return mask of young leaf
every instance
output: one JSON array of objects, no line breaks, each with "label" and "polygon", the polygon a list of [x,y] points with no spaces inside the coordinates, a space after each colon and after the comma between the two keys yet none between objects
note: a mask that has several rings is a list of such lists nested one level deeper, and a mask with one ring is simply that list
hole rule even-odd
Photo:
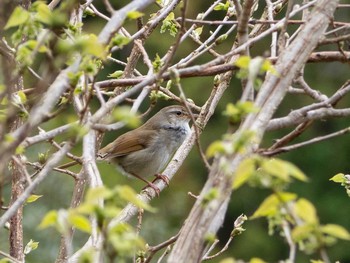
[{"label": "young leaf", "polygon": [[31,195],[27,198],[26,203],[30,203],[34,202],[43,196],[41,195]]},{"label": "young leaf", "polygon": [[233,189],[237,189],[247,181],[248,181],[250,177],[254,174],[256,168],[255,165],[255,159],[253,158],[247,158],[241,162],[237,169],[233,183]]},{"label": "young leaf", "polygon": [[267,173],[271,175],[281,179],[286,182],[289,182],[290,180],[288,170],[285,164],[286,163],[281,160],[277,159],[270,159],[264,161],[261,168]]},{"label": "young leaf", "polygon": [[143,13],[136,10],[135,11],[131,11],[127,13],[127,18],[134,20],[135,19],[142,17],[144,14]]},{"label": "young leaf", "polygon": [[335,175],[331,178],[328,180],[338,183],[345,183],[346,181],[346,180],[343,173],[339,173]]},{"label": "young leaf", "polygon": [[295,242],[299,242],[309,237],[313,236],[314,226],[307,224],[303,224],[305,225],[296,226],[292,231],[292,237]]},{"label": "young leaf", "polygon": [[30,16],[29,12],[23,8],[19,6],[17,6],[12,13],[4,28],[5,30],[9,28],[18,26],[23,24],[26,23]]},{"label": "young leaf", "polygon": [[43,229],[48,227],[51,226],[55,225],[57,222],[58,215],[56,210],[51,210],[45,215],[38,227],[39,229]]},{"label": "young leaf", "polygon": [[307,200],[303,198],[300,198],[295,204],[294,208],[297,215],[307,223],[312,224],[316,224],[318,223],[318,219],[317,215],[316,210],[313,204]]},{"label": "young leaf", "polygon": [[308,180],[307,176],[296,166],[293,164],[289,162],[283,161],[285,166],[287,169],[290,175],[291,176],[298,180],[305,182],[309,181]]},{"label": "young leaf", "polygon": [[208,148],[207,147],[206,156],[209,158],[214,157],[216,154],[221,153],[226,153],[226,148],[223,142],[221,141],[214,141],[214,142],[210,144]]},{"label": "young leaf", "polygon": [[73,213],[70,213],[69,217],[68,215],[68,220],[71,225],[76,228],[82,231],[87,233],[91,233],[91,225],[88,219],[85,217],[81,215]]},{"label": "young leaf", "polygon": [[122,185],[124,186],[118,186],[116,189],[118,193],[119,196],[126,201],[131,203],[138,207],[146,210],[151,212],[155,212],[155,209],[153,208],[148,204],[137,197],[137,193],[130,187],[126,185]]},{"label": "young leaf", "polygon": [[278,209],[279,204],[282,202],[287,202],[293,200],[297,198],[297,195],[293,193],[283,192],[278,192],[278,193],[268,196],[260,205],[257,210],[256,210],[252,216],[252,220],[259,217],[263,217],[275,215]]},{"label": "young leaf", "polygon": [[109,78],[118,78],[122,76],[123,75],[123,71],[122,70],[118,70],[108,75]]},{"label": "young leaf", "polygon": [[346,240],[350,240],[350,233],[343,227],[339,225],[333,224],[326,224],[328,225],[321,226],[321,231],[324,233],[337,238],[340,239]]},{"label": "young leaf", "polygon": [[35,242],[31,239],[27,244],[25,247],[24,252],[25,255],[29,254],[32,251],[38,248],[39,242]]}]

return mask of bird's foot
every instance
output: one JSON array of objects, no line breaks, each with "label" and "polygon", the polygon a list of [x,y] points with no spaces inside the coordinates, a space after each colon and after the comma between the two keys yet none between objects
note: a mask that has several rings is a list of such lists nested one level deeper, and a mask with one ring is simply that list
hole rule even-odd
[{"label": "bird's foot", "polygon": [[143,188],[141,189],[144,190],[148,187],[151,187],[155,192],[158,198],[160,195],[160,189],[154,184],[150,182],[147,182],[147,186],[146,186]]},{"label": "bird's foot", "polygon": [[166,185],[167,186],[169,186],[170,180],[169,182],[169,178],[165,175],[161,174],[156,174],[155,177],[156,177],[152,182],[152,183],[156,181],[158,179],[162,180]]}]

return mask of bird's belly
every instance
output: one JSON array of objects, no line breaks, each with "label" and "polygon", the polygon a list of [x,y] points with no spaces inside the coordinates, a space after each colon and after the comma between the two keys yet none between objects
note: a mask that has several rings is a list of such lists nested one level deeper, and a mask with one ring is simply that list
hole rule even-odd
[{"label": "bird's belly", "polygon": [[121,158],[119,158],[118,162],[125,172],[143,177],[152,176],[161,172],[162,172],[169,161],[171,156],[160,149],[153,151],[148,150],[150,149],[138,151]]}]

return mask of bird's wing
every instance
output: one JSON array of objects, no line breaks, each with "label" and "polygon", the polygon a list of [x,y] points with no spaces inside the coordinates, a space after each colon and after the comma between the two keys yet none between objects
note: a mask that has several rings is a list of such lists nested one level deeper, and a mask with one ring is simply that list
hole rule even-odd
[{"label": "bird's wing", "polygon": [[153,130],[133,130],[131,137],[131,132],[126,133],[117,138],[117,139],[100,150],[98,155],[104,159],[109,158],[120,157],[136,151],[142,150],[148,146],[148,144],[157,133]]}]

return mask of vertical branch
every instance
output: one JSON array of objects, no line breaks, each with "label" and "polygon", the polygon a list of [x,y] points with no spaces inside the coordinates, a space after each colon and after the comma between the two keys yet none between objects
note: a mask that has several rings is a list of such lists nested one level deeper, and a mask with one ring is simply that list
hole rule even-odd
[{"label": "vertical branch", "polygon": [[[238,42],[240,46],[247,42],[249,34],[248,33],[248,23],[252,12],[252,8],[254,4],[255,0],[246,0],[240,13],[239,20],[239,22],[237,30],[238,38]],[[254,98],[254,90],[252,81],[249,78],[248,81],[244,80],[242,81],[242,85],[244,92],[244,96],[242,96],[242,100],[248,100],[252,101]],[[239,54],[248,56],[250,55],[249,48],[250,47],[247,47]]]},{"label": "vertical branch", "polygon": [[[206,242],[206,236],[208,232],[215,233],[220,225],[218,224],[222,219],[226,210],[223,204],[229,200],[232,192],[232,188],[233,176],[238,166],[244,158],[252,154],[255,147],[260,143],[266,128],[268,122],[285,95],[287,90],[293,78],[297,72],[306,61],[312,51],[316,46],[319,40],[318,38],[311,39],[307,36],[314,35],[321,37],[325,31],[329,22],[338,3],[337,0],[332,1],[320,0],[309,17],[309,22],[301,31],[296,40],[281,53],[276,65],[276,69],[281,77],[269,75],[262,86],[256,100],[256,105],[261,109],[258,113],[249,115],[236,133],[238,137],[245,132],[249,131],[253,132],[256,136],[252,142],[247,143],[244,153],[240,152],[236,152],[230,155],[223,155],[219,156],[215,159],[208,179],[202,191],[192,209],[180,233],[180,235],[169,257],[168,262],[171,263],[200,262]],[[208,201],[208,197],[214,190],[217,196]],[[234,141],[228,139],[224,142],[231,146]],[[290,57],[299,57],[291,62]]]},{"label": "vertical branch", "polygon": [[[10,255],[23,263],[24,258],[23,231],[23,226],[22,222],[23,216],[23,205],[21,205],[16,211],[14,215],[10,218],[9,240],[10,248]],[[24,174],[23,175],[22,170],[16,162],[12,160],[10,163],[11,167],[12,175],[11,173],[12,178],[11,197],[10,206],[23,194],[25,187],[26,182]],[[17,117],[11,130],[12,131],[18,128],[23,122],[20,117]],[[23,89],[23,78],[20,77],[18,80],[18,84],[13,87],[17,90]]]}]

